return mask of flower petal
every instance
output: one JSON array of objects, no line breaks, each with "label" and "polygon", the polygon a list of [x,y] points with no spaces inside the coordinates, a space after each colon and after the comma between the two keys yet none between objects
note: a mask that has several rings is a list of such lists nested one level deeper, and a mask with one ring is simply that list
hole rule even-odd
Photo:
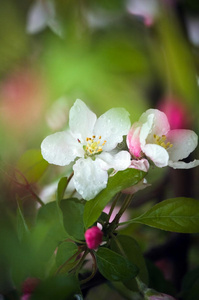
[{"label": "flower petal", "polygon": [[[27,33],[32,34],[38,33],[39,32],[45,28],[47,24],[47,20],[48,16],[47,13],[48,9],[46,9],[45,10],[45,6],[43,2],[36,0],[38,1],[34,1],[28,13],[28,18],[26,28]],[[48,2],[46,2],[47,7],[48,8]]]},{"label": "flower petal", "polygon": [[106,168],[107,170],[111,168],[113,168],[117,171],[124,170],[128,168],[130,166],[131,162],[131,156],[129,152],[127,151],[121,151],[114,155],[113,155],[109,153],[105,152],[103,152],[99,155],[99,159],[103,160],[106,164]]},{"label": "flower petal", "polygon": [[168,165],[169,156],[167,151],[162,147],[158,145],[154,144],[146,144],[143,149],[143,151],[147,157],[149,157],[154,163],[157,167],[164,167]]},{"label": "flower petal", "polygon": [[182,161],[172,162],[174,161],[169,161],[168,165],[173,168],[176,169],[188,169],[193,168],[199,166],[199,160],[194,160],[194,161],[187,163],[186,163]]},{"label": "flower petal", "polygon": [[101,163],[100,159],[93,160],[90,158],[84,159],[82,158],[78,160],[77,161],[73,167],[74,173],[74,184],[77,191],[85,200],[90,200],[94,198],[98,193],[106,187],[108,179],[108,176],[107,171],[101,169]]},{"label": "flower petal", "polygon": [[102,137],[102,141],[106,140],[106,144],[103,146],[103,150],[108,151],[113,150],[117,145],[119,143],[123,141],[123,135],[127,134],[129,130],[131,125],[129,117],[129,114],[125,109],[121,108],[112,108],[98,118],[94,127],[94,133],[96,136],[100,136]]},{"label": "flower petal", "polygon": [[70,110],[69,117],[69,123],[70,129],[73,135],[82,142],[86,140],[87,137],[92,137],[93,133],[93,128],[97,118],[95,114],[88,108],[84,102],[79,99],[78,98]]},{"label": "flower petal", "polygon": [[143,159],[139,160],[132,160],[131,163],[130,168],[134,168],[145,172],[148,172],[150,166],[148,160],[146,159]]},{"label": "flower petal", "polygon": [[150,114],[154,115],[153,126],[152,131],[152,135],[155,134],[160,135],[158,136],[166,135],[169,130],[170,130],[170,126],[166,115],[162,112],[157,109],[149,109],[144,113],[142,114],[139,120],[139,122],[145,123],[146,122],[148,117]]},{"label": "flower petal", "polygon": [[58,132],[48,136],[44,139],[41,145],[41,153],[45,160],[52,164],[63,166],[67,165],[71,162],[77,157],[80,157],[84,155],[84,153],[82,145],[78,143],[78,141],[74,139],[71,135],[69,131],[64,131],[62,132]]},{"label": "flower petal", "polygon": [[143,124],[140,131],[140,141],[141,149],[147,142],[150,143],[148,142],[153,140],[152,139],[151,137],[153,137],[152,132],[154,120],[154,116],[155,115],[151,114],[147,116],[147,119],[145,123],[143,123]]},{"label": "flower petal", "polygon": [[139,158],[141,155],[140,135],[140,132],[141,128],[140,123],[136,122],[137,123],[134,123],[129,132],[127,136],[126,142],[130,152],[134,157]]},{"label": "flower petal", "polygon": [[175,130],[171,130],[167,135],[167,141],[171,143],[173,145],[172,147],[168,149],[169,156],[169,160],[173,161],[177,161],[185,158],[188,157],[191,152],[197,147],[198,141],[198,137],[194,131],[190,130],[181,129],[177,129]]}]

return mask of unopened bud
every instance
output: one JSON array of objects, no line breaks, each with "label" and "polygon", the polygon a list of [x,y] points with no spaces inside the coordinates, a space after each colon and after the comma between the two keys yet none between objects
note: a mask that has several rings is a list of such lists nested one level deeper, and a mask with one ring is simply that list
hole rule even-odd
[{"label": "unopened bud", "polygon": [[89,249],[97,249],[99,245],[100,245],[102,241],[103,233],[97,226],[93,226],[93,227],[86,230],[85,235],[86,242]]},{"label": "unopened bud", "polygon": [[21,300],[29,300],[31,296],[31,295],[37,286],[40,282],[41,281],[37,278],[27,278],[23,283],[22,287],[22,291],[23,295],[22,294]]}]

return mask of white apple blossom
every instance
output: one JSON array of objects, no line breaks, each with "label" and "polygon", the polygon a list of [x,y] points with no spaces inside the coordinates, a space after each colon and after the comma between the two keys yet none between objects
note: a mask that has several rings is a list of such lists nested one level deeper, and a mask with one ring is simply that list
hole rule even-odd
[{"label": "white apple blossom", "polygon": [[117,144],[122,142],[123,136],[127,134],[130,128],[130,121],[128,112],[122,108],[112,108],[102,115],[97,119],[96,115],[86,106],[84,102],[78,99],[71,108],[69,114],[69,129],[65,131],[55,133],[46,137],[41,144],[41,151],[43,156],[49,163],[61,166],[67,165],[74,161],[75,162],[73,166],[74,174],[73,179],[74,185],[78,193],[86,200],[93,199],[100,191],[106,187],[108,179],[108,169],[112,168],[116,170],[116,171],[123,170],[129,167],[131,163],[131,157],[128,151],[121,151],[115,154],[110,152],[115,148],[116,148]]},{"label": "white apple blossom", "polygon": [[157,167],[164,167],[168,165],[173,168],[178,169],[187,169],[195,167],[199,165],[199,160],[195,160],[191,162],[187,163],[180,160],[188,157],[191,152],[195,149],[198,143],[198,137],[194,131],[190,130],[180,129],[170,130],[170,126],[166,115],[162,112],[156,109],[150,109],[143,113],[138,122],[134,123],[127,136],[127,143],[129,150],[133,157],[137,159],[141,159],[145,157],[149,158]]}]

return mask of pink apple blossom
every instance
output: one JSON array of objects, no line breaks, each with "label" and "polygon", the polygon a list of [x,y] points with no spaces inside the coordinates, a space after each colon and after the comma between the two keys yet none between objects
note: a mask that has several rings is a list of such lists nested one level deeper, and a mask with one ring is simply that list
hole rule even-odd
[{"label": "pink apple blossom", "polygon": [[94,226],[86,230],[85,235],[86,242],[89,249],[97,249],[99,245],[100,245],[102,241],[103,233],[97,226]]},{"label": "pink apple blossom", "polygon": [[156,109],[150,109],[143,113],[138,122],[134,123],[127,136],[127,144],[130,152],[133,157],[138,160],[145,158],[149,159],[158,167],[162,167],[169,166],[176,169],[187,169],[195,167],[199,165],[199,160],[195,160],[191,162],[186,163],[181,160],[188,157],[191,152],[197,147],[198,141],[198,137],[195,132],[191,130],[179,129],[170,130],[170,125],[167,116],[162,112]]}]

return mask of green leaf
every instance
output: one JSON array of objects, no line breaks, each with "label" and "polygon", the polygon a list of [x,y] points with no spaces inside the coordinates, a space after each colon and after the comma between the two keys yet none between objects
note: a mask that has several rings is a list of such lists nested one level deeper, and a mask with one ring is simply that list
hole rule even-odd
[{"label": "green leaf", "polygon": [[24,217],[22,211],[22,210],[20,206],[20,200],[17,195],[17,201],[18,205],[17,210],[17,230],[18,236],[20,241],[24,239],[23,238],[29,233],[29,230]]},{"label": "green leaf", "polygon": [[182,286],[183,299],[188,300],[192,300],[197,299],[199,292],[199,268],[196,268],[187,273],[183,279]]},{"label": "green leaf", "polygon": [[175,232],[184,233],[199,233],[199,201],[191,198],[184,198],[178,197],[180,198],[175,198],[162,201],[154,206],[142,215],[128,222],[129,223],[139,223],[164,230]]},{"label": "green leaf", "polygon": [[[127,258],[128,260],[134,264],[139,268],[139,272],[138,274],[140,279],[147,285],[148,283],[148,273],[143,255],[142,256],[141,250],[136,240],[129,236],[123,235],[118,235],[118,236],[112,239],[111,240],[111,246],[110,244],[111,249]],[[131,279],[131,280],[123,282],[128,289],[135,291],[139,291],[138,290],[137,284],[135,279]]]},{"label": "green leaf", "polygon": [[57,192],[56,197],[56,199],[58,203],[59,206],[62,199],[63,199],[66,188],[68,184],[68,178],[66,177],[62,177],[64,178],[61,178],[58,184]]},{"label": "green leaf", "polygon": [[129,168],[123,171],[121,171],[117,172],[114,176],[109,178],[108,182],[107,187],[98,194],[94,199],[87,202],[85,206],[84,215],[84,223],[86,228],[90,227],[98,218],[101,214],[101,213],[104,208],[113,197],[119,192],[125,189],[138,183],[146,174],[146,173],[139,170]]},{"label": "green leaf", "polygon": [[[71,257],[76,253],[77,253],[78,249],[77,245],[75,243],[71,242],[63,242],[58,248],[56,258],[56,263],[57,267],[58,267],[68,260]],[[71,262],[70,263],[74,261],[74,259],[69,261]]]},{"label": "green leaf", "polygon": [[101,274],[107,279],[111,281],[122,281],[134,278],[138,273],[138,268],[127,259],[119,254],[107,248],[99,248],[99,249],[96,254],[97,264],[98,267]]},{"label": "green leaf", "polygon": [[45,276],[46,272],[47,265],[59,244],[64,240],[68,238],[68,236],[64,228],[63,223],[62,217],[59,213],[57,204],[55,201],[49,203],[44,206],[42,206],[39,210],[37,218],[36,223],[29,237],[29,243],[30,247],[29,260],[31,265],[30,269],[31,268],[36,277],[40,277],[41,278]]},{"label": "green leaf", "polygon": [[31,297],[31,300],[55,300],[75,299],[74,296],[75,294],[80,293],[80,289],[78,281],[76,277],[74,276],[66,276],[60,275],[62,276],[58,276],[50,278],[44,281],[36,288]]},{"label": "green leaf", "polygon": [[63,214],[63,221],[66,232],[72,237],[73,237],[78,240],[84,240],[84,227],[83,218],[84,204],[79,201],[78,199],[72,198],[70,199],[62,200],[60,204],[61,209]]},{"label": "green leaf", "polygon": [[31,149],[33,150],[29,150],[22,155],[18,162],[16,166],[16,170],[15,175],[18,182],[24,184],[30,183],[34,183],[38,181],[44,173],[48,166],[48,162],[44,160],[39,149]]}]

